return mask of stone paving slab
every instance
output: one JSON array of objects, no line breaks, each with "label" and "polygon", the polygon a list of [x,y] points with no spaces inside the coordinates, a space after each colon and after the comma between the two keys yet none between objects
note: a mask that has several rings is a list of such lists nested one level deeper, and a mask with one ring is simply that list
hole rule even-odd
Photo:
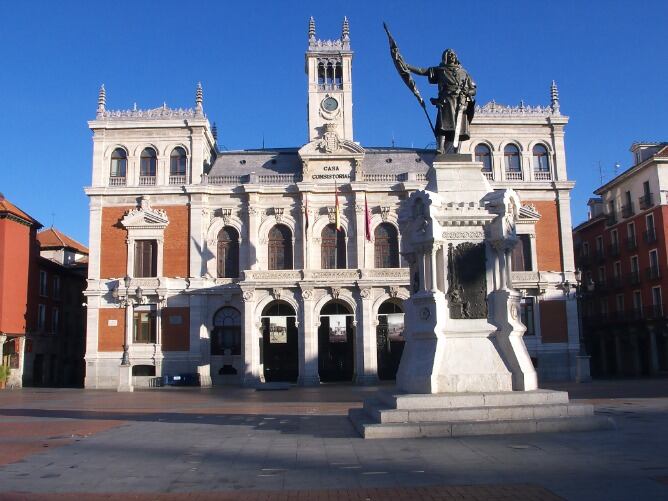
[{"label": "stone paving slab", "polygon": [[394,501],[448,501],[452,500],[469,501],[489,500],[494,501],[510,501],[523,500],[550,501],[563,499],[542,487],[533,485],[516,485],[453,486],[437,486],[410,488],[383,488],[283,491],[236,491],[232,493],[216,492],[194,492],[186,494],[121,493],[109,494],[81,493],[44,494],[12,493],[0,494],[0,499],[6,501],[65,501],[75,497],[92,501],[179,501],[183,500],[202,501],[330,501],[384,501],[390,499]]},{"label": "stone paving slab", "polygon": [[[357,406],[378,387],[330,386],[299,388],[278,392],[258,392],[241,388],[153,390],[124,394],[108,391],[26,389],[0,393],[0,457],[6,454],[12,440],[20,460],[0,466],[0,496],[19,495],[32,499],[44,495],[62,495],[59,499],[99,497],[103,499],[159,499],[166,494],[168,499],[195,499],[199,496],[214,496],[205,499],[239,499],[239,495],[266,495],[268,499],[291,499],[282,496],[319,492],[322,499],[356,499],[369,489],[386,489],[378,499],[402,499],[397,492],[408,492],[406,499],[420,499],[415,489],[504,486],[531,486],[566,499],[668,499],[668,380],[645,380],[641,383],[618,381],[566,389],[584,398],[578,402],[595,404],[597,414],[615,418],[618,430],[540,435],[363,441],[345,416],[349,408]],[[490,493],[485,491],[479,498],[488,500]],[[606,398],[608,392],[621,398]]]}]

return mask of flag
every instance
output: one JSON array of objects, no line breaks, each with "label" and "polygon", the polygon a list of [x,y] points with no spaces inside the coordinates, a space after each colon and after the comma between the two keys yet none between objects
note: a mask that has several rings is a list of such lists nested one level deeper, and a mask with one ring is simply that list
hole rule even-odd
[{"label": "flag", "polygon": [[304,209],[305,217],[305,235],[307,239],[308,237],[308,231],[310,223],[309,221],[308,200],[308,194],[304,192],[305,204],[305,211]]},{"label": "flag", "polygon": [[338,195],[338,190],[336,182],[335,183],[335,225],[336,231],[340,231],[340,209]]},{"label": "flag", "polygon": [[394,39],[390,33],[386,23],[382,23],[387,34],[390,47],[391,57],[396,68],[401,78],[417,99],[422,107],[426,107],[424,101],[416,85],[404,60],[400,53],[397,45]]},{"label": "flag", "polygon": [[371,242],[371,220],[369,211],[368,207],[367,196],[365,192],[365,235],[367,240]]}]

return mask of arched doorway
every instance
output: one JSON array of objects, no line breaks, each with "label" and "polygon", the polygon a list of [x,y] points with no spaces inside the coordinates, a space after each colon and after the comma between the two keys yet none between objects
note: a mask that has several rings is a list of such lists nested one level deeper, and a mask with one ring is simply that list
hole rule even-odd
[{"label": "arched doorway", "polygon": [[376,330],[377,344],[377,357],[378,377],[382,380],[392,380],[396,379],[396,375],[404,348],[405,340],[403,336],[404,328],[404,313],[398,301],[392,300],[388,300],[381,304],[379,308],[377,317],[378,323]]},{"label": "arched doorway", "polygon": [[353,323],[354,317],[353,313],[347,305],[338,301],[331,301],[322,308],[320,315],[320,326],[318,332],[318,364],[320,380],[324,382],[345,381],[352,381],[354,373],[354,336]]},{"label": "arched doorway", "polygon": [[265,307],[261,316],[263,337],[262,341],[261,362],[264,367],[265,381],[270,382],[282,381],[287,382],[296,382],[298,377],[298,330],[296,324],[296,314],[294,308],[286,302],[280,301],[274,301]]}]

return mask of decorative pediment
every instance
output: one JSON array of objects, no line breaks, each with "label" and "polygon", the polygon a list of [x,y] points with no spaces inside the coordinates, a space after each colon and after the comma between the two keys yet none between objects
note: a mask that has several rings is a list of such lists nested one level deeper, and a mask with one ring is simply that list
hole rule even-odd
[{"label": "decorative pediment", "polygon": [[542,216],[536,209],[534,205],[530,203],[528,203],[521,206],[519,210],[519,222],[537,222]]},{"label": "decorative pediment", "polygon": [[365,153],[365,149],[355,142],[340,138],[334,130],[329,130],[324,133],[322,137],[316,139],[304,145],[298,152],[299,156],[303,159],[307,159],[316,156],[331,155],[337,157],[363,156]]},{"label": "decorative pediment", "polygon": [[121,220],[121,224],[128,229],[141,229],[163,229],[169,224],[169,220],[166,211],[159,209],[155,209],[150,206],[150,197],[144,196],[140,198],[138,207],[127,212]]}]

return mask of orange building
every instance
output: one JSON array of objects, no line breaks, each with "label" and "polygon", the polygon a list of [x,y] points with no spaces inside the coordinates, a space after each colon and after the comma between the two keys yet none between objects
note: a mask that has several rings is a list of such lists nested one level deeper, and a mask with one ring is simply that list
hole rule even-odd
[{"label": "orange building", "polygon": [[39,252],[39,248],[36,237],[37,230],[43,226],[36,220],[13,204],[0,193],[0,344],[2,348],[2,364],[9,366],[12,370],[8,384],[21,386],[24,360],[23,356],[29,315],[29,286]]}]

